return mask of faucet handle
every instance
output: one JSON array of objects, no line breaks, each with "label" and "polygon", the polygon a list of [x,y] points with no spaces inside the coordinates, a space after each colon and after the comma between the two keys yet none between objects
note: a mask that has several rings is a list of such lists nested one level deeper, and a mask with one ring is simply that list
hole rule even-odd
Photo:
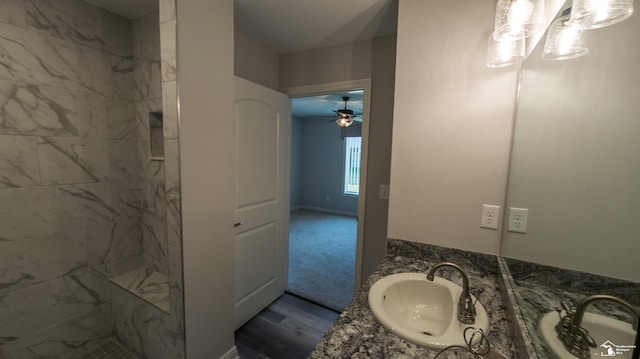
[{"label": "faucet handle", "polygon": [[575,308],[570,305],[569,302],[565,301],[561,301],[561,306],[564,311],[565,311],[567,316],[572,317],[575,313]]},{"label": "faucet handle", "polygon": [[484,289],[480,288],[479,287],[476,291],[477,294],[473,295],[475,296],[475,301],[473,303],[474,308],[475,306],[478,301],[480,296],[484,293]]},{"label": "faucet handle", "polygon": [[597,344],[591,335],[590,335],[588,330],[584,328],[580,327],[578,329],[583,339],[589,346],[594,348],[597,347]]}]

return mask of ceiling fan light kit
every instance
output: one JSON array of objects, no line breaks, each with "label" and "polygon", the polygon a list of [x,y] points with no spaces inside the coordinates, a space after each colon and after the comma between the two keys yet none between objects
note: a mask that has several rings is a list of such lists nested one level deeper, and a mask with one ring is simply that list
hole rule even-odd
[{"label": "ceiling fan light kit", "polygon": [[337,113],[338,117],[336,120],[336,124],[341,127],[346,127],[350,126],[353,122],[354,114],[352,110],[348,109],[347,108],[347,103],[349,99],[350,98],[346,96],[342,97],[342,98],[345,103],[345,107],[346,108],[335,111]]}]

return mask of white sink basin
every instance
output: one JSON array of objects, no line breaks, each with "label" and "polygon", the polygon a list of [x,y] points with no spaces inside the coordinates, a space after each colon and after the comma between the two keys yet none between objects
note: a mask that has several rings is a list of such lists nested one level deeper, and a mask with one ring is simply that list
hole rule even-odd
[{"label": "white sink basin", "polygon": [[[476,306],[476,323],[469,325],[460,323],[457,319],[457,304],[462,288],[453,282],[435,276],[433,282],[426,279],[426,273],[399,273],[384,277],[373,284],[369,292],[368,301],[373,314],[380,323],[390,331],[410,342],[435,349],[439,349],[452,345],[465,345],[463,334],[465,328],[470,327],[480,328],[488,334],[489,322],[485,308],[477,301]],[[475,335],[474,344],[479,341],[480,335]]]},{"label": "white sink basin", "polygon": [[[592,358],[603,356],[609,356],[617,359],[628,358],[632,357],[634,341],[635,341],[635,332],[631,324],[605,316],[600,315],[588,312],[585,312],[583,317],[582,326],[588,331],[599,347],[590,349]],[[558,338],[554,327],[559,321],[559,315],[556,311],[545,314],[540,321],[539,330],[544,340],[548,345],[552,352],[560,359],[575,359],[576,357],[566,351],[562,343]],[[615,353],[607,351],[610,347]]]}]

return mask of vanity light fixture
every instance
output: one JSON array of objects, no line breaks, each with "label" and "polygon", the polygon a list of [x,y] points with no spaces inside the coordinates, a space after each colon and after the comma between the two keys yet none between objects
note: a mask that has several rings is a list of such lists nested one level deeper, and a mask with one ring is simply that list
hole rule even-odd
[{"label": "vanity light fixture", "polygon": [[570,21],[572,8],[567,8],[562,13],[549,27],[546,37],[542,58],[546,60],[566,60],[582,56],[588,53],[588,49],[585,44],[585,39],[583,31]]},{"label": "vanity light fixture", "polygon": [[509,66],[521,62],[525,56],[525,39],[524,32],[521,31],[517,33],[506,33],[496,36],[495,32],[490,35],[488,39],[488,47],[487,66],[491,68],[496,68]]},{"label": "vanity light fixture", "polygon": [[525,46],[526,38],[537,32],[541,29],[543,22],[543,16],[544,0],[497,0],[494,31],[490,36],[488,40],[488,49],[487,66],[491,68],[495,68],[508,66],[519,63],[525,58]]},{"label": "vanity light fixture", "polygon": [[631,16],[634,10],[633,5],[633,0],[573,0],[570,22],[582,30],[595,29],[614,24],[624,20]]},{"label": "vanity light fixture", "polygon": [[499,37],[510,34],[517,33],[524,31],[525,38],[529,37],[533,34],[540,30],[543,24],[543,18],[544,0],[498,0],[496,8],[495,19],[495,36]]}]

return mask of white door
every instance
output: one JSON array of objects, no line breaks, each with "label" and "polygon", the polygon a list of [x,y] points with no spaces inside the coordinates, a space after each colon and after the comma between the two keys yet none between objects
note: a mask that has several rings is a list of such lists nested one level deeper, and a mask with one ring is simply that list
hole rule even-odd
[{"label": "white door", "polygon": [[235,305],[234,325],[237,329],[284,293],[286,279],[286,259],[288,248],[289,195],[288,191],[289,139],[291,115],[290,101],[289,96],[237,77],[235,83],[236,189],[235,232]]}]

